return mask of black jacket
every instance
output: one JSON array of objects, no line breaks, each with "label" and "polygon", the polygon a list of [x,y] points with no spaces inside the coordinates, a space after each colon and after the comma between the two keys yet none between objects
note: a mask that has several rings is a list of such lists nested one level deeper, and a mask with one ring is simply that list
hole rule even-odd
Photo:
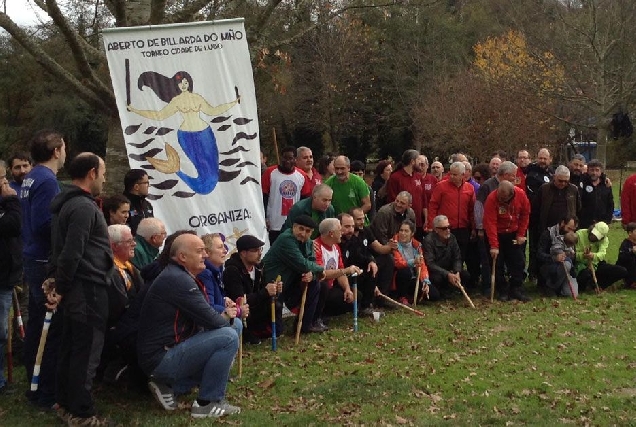
[{"label": "black jacket", "polygon": [[226,261],[223,273],[223,278],[224,288],[226,296],[235,301],[244,295],[247,295],[247,303],[252,307],[264,304],[269,304],[270,298],[268,293],[262,281],[262,265],[255,266],[255,279],[252,280],[237,251]]},{"label": "black jacket", "polygon": [[541,168],[538,164],[532,163],[527,167],[526,182],[526,193],[531,203],[532,204],[541,186],[546,183],[551,182],[554,174],[554,169],[550,166],[546,169]]},{"label": "black jacket", "polygon": [[145,196],[135,195],[125,192],[123,193],[130,201],[130,212],[127,223],[131,229],[133,236],[135,235],[139,224],[143,218],[153,218],[153,206],[147,201]]},{"label": "black jacket", "polygon": [[442,242],[435,232],[430,232],[423,241],[424,256],[426,265],[431,276],[435,273],[443,276],[447,276],[449,272],[458,272],[462,270],[462,263],[461,252],[455,236],[451,234],[447,243]]},{"label": "black jacket", "polygon": [[364,271],[366,271],[368,264],[372,261],[374,261],[370,246],[375,239],[369,227],[364,227],[357,236],[354,234],[348,239],[343,238],[340,244],[343,262],[345,266],[356,265]]},{"label": "black jacket", "polygon": [[229,321],[211,307],[205,297],[203,288],[195,280],[183,267],[172,261],[157,277],[150,286],[144,298],[139,319],[137,348],[140,367],[149,376],[162,360],[168,348],[172,347],[196,334],[201,328],[208,330],[229,326]]},{"label": "black jacket", "polygon": [[614,208],[614,200],[611,187],[607,187],[605,184],[606,177],[603,173],[600,178],[598,185],[593,186],[589,175],[584,174],[579,185],[579,191],[581,198],[581,203],[582,207],[579,218],[579,228],[587,228],[595,222],[602,221],[611,224]]},{"label": "black jacket", "polygon": [[87,282],[100,286],[108,287],[111,283],[113,270],[113,255],[111,250],[106,222],[102,212],[97,206],[91,194],[74,185],[72,185],[56,196],[51,203],[52,221],[52,247],[51,264],[56,282],[56,291],[62,295],[66,294],[79,282]]},{"label": "black jacket", "polygon": [[5,289],[12,289],[16,284],[20,282],[22,273],[22,250],[21,227],[21,206],[19,200],[16,196],[11,196],[0,199],[0,288]]}]

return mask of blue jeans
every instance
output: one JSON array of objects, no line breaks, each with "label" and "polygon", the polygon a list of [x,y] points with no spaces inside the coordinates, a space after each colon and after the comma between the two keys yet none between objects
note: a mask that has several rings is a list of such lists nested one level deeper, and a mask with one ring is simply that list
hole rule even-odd
[{"label": "blue jeans", "polygon": [[218,329],[201,332],[189,338],[168,350],[160,363],[151,374],[151,379],[171,385],[175,394],[184,394],[190,391],[194,386],[199,385],[199,399],[211,401],[219,401],[224,399],[231,365],[238,348],[238,336],[235,330],[229,326]]},{"label": "blue jeans", "polygon": [[3,375],[4,369],[5,349],[8,339],[9,313],[12,302],[12,289],[2,288],[4,289],[0,289],[0,388],[6,385],[6,381]]}]

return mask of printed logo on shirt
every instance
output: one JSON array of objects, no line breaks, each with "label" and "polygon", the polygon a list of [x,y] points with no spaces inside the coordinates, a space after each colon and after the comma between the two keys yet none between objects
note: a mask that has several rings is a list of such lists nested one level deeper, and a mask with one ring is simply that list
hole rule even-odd
[{"label": "printed logo on shirt", "polygon": [[544,182],[548,183],[550,180],[548,176],[544,176]]},{"label": "printed logo on shirt", "polygon": [[499,206],[499,215],[503,215],[506,214],[507,210],[508,209],[504,206]]},{"label": "printed logo on shirt", "polygon": [[296,183],[290,180],[285,180],[280,184],[279,189],[280,195],[284,198],[293,198],[297,194],[298,190]]},{"label": "printed logo on shirt", "polygon": [[424,187],[426,191],[430,191],[432,188],[432,184],[428,183],[425,183]]},{"label": "printed logo on shirt", "polygon": [[350,192],[348,197],[350,198],[354,198],[356,197],[355,194],[354,190],[352,189],[350,189]]},{"label": "printed logo on shirt", "polygon": [[417,180],[414,180],[415,185],[418,187],[422,186],[421,185],[421,181],[419,179],[415,179]]},{"label": "printed logo on shirt", "polygon": [[326,263],[325,268],[327,270],[334,270],[337,268],[337,264],[335,259],[333,258],[329,258]]},{"label": "printed logo on shirt", "polygon": [[514,182],[515,185],[519,185],[521,182],[521,178],[518,176],[516,176]]},{"label": "printed logo on shirt", "polygon": [[298,191],[298,187],[294,181],[288,180],[284,180],[279,187],[279,192],[281,196],[281,216],[288,216],[290,210],[294,203],[294,199]]},{"label": "printed logo on shirt", "polygon": [[593,191],[593,187],[591,186],[586,186],[585,188],[586,192],[591,193]]}]

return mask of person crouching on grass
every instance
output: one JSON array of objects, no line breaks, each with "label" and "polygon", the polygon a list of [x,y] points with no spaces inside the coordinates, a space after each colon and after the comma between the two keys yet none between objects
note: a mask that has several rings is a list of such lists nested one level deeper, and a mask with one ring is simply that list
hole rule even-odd
[{"label": "person crouching on grass", "polygon": [[140,366],[150,378],[149,387],[156,400],[167,410],[175,410],[177,406],[176,395],[189,393],[194,386],[199,386],[198,396],[191,407],[191,416],[195,418],[216,417],[240,413],[241,409],[228,403],[225,398],[230,368],[238,348],[239,338],[235,330],[230,327],[230,321],[237,316],[237,307],[226,307],[223,314],[217,313],[209,304],[204,295],[204,287],[195,277],[205,269],[206,250],[204,242],[196,235],[184,234],[175,239],[170,250],[171,261],[153,282],[144,299],[139,320],[137,352]]},{"label": "person crouching on grass", "polygon": [[[424,261],[421,243],[414,238],[415,228],[415,223],[409,220],[404,220],[401,225],[399,231],[394,238],[398,242],[397,248],[393,250],[394,264],[395,268],[394,279],[392,288],[396,292],[396,296],[399,301],[404,304],[412,304],[415,291],[416,282],[421,287],[418,293],[420,298],[426,298],[434,301],[439,300],[440,296],[438,289],[431,284],[427,267]],[[419,271],[419,279],[416,278]]]}]

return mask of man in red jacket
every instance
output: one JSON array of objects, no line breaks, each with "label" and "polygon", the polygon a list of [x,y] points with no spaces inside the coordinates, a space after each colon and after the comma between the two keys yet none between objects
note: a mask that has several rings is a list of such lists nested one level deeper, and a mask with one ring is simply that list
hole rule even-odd
[{"label": "man in red jacket", "polygon": [[475,193],[472,185],[464,181],[465,165],[459,160],[450,166],[448,179],[440,181],[433,191],[428,207],[429,229],[433,228],[432,220],[439,215],[445,215],[448,219],[451,231],[456,238],[462,253],[462,259],[466,264],[471,277],[471,282],[467,286],[472,288],[479,275],[479,253],[469,253],[468,249],[470,241],[476,237],[474,215]]},{"label": "man in red jacket", "polygon": [[401,162],[402,167],[392,173],[387,181],[387,202],[393,202],[401,191],[407,191],[411,194],[412,200],[411,206],[415,212],[416,238],[420,239],[423,235],[424,221],[426,214],[427,197],[423,180],[421,166],[424,164],[418,161],[420,154],[417,150],[409,149],[403,153]]},{"label": "man in red jacket", "polygon": [[[484,227],[490,246],[490,254],[494,258],[501,254],[499,261],[496,266],[496,285],[499,300],[504,301],[515,299],[525,302],[531,300],[523,292],[522,286],[524,277],[524,269],[525,263],[523,250],[530,212],[530,204],[524,191],[509,181],[501,181],[497,190],[490,193],[486,200],[484,207]],[[504,271],[508,272],[510,278],[509,285],[505,280]]]},{"label": "man in red jacket", "polygon": [[636,174],[634,174],[628,177],[623,186],[620,198],[621,198],[621,214],[622,218],[621,222],[625,230],[628,223],[632,222],[636,222]]}]

